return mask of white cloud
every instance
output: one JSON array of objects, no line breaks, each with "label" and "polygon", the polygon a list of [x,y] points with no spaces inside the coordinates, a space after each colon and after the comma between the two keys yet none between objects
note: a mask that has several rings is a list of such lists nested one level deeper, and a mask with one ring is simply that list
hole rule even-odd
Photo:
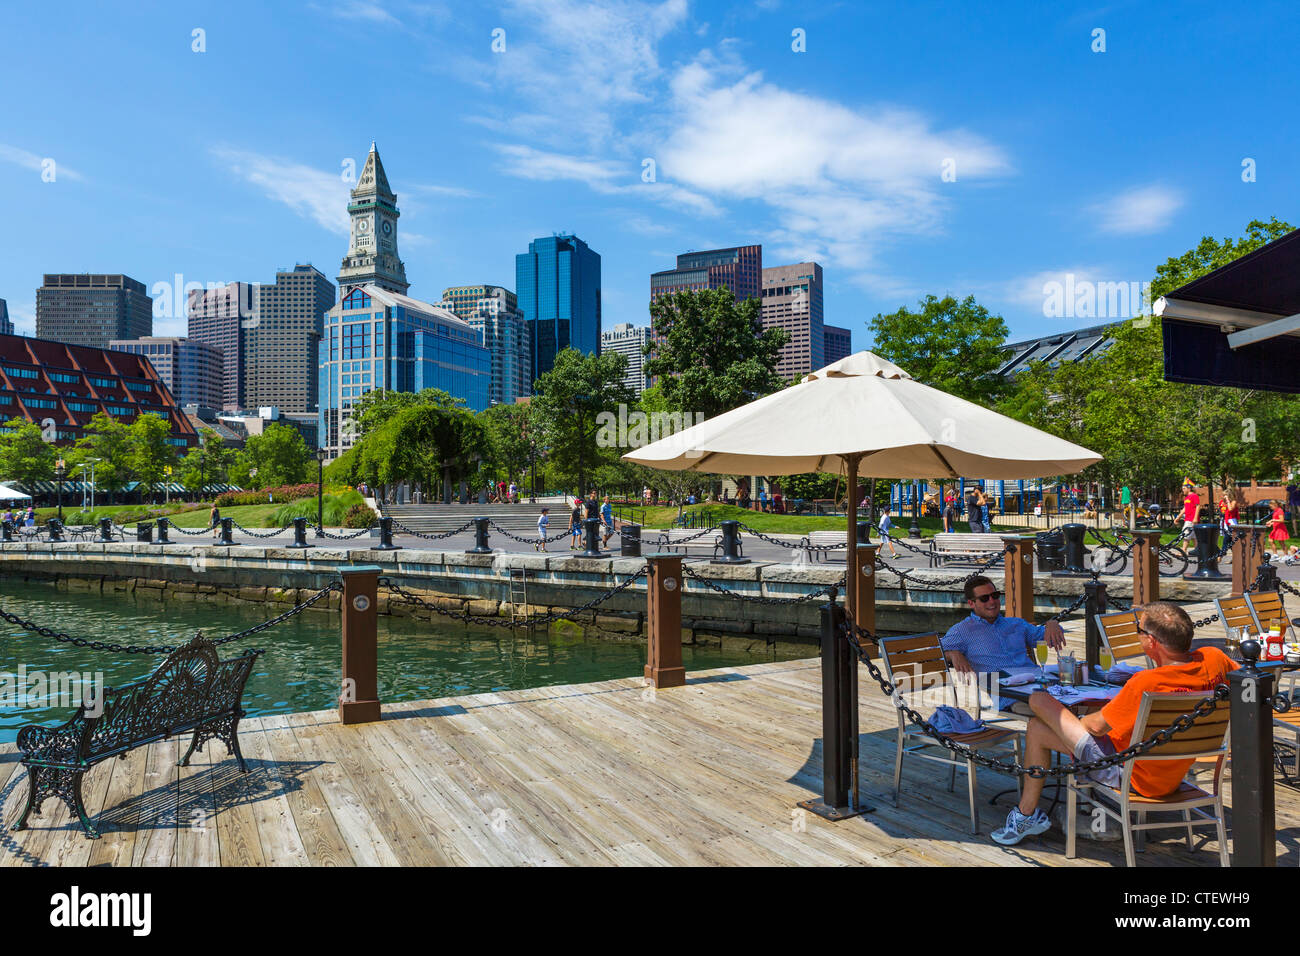
[{"label": "white cloud", "polygon": [[0,161],[11,163],[33,171],[39,175],[44,172],[46,159],[54,160],[53,170],[55,177],[55,183],[61,177],[76,181],[84,181],[84,176],[80,173],[64,164],[56,157],[44,157],[16,147],[0,144]]},{"label": "white cloud", "polygon": [[350,187],[338,171],[327,171],[250,151],[221,146],[212,148],[210,152],[237,176],[261,188],[267,197],[287,205],[298,215],[311,219],[331,232],[347,236],[349,229],[349,219],[346,209]]},{"label": "white cloud", "polygon": [[1085,211],[1103,233],[1131,235],[1154,233],[1163,230],[1170,222],[1173,216],[1184,204],[1183,196],[1174,189],[1159,185],[1150,185],[1131,189],[1109,199],[1093,204]]}]

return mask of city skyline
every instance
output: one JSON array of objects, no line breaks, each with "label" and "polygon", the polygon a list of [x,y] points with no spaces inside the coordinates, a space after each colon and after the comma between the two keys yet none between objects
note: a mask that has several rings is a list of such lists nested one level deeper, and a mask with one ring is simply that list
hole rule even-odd
[{"label": "city skyline", "polygon": [[[1289,216],[1300,195],[1283,170],[1299,135],[1292,125],[1273,121],[1295,97],[1283,46],[1298,18],[1294,8],[1266,4],[1274,30],[1246,30],[1229,12],[1201,5],[1061,13],[1026,5],[977,16],[921,5],[907,10],[686,2],[542,5],[520,2],[482,10],[366,0],[337,6],[304,2],[280,18],[252,7],[114,10],[73,3],[78,31],[62,30],[51,13],[21,7],[10,14],[9,71],[45,79],[0,109],[0,201],[29,234],[0,265],[0,291],[20,332],[33,332],[35,290],[46,272],[127,273],[154,288],[183,280],[217,285],[307,261],[332,276],[347,228],[342,201],[360,176],[372,138],[384,151],[387,174],[402,187],[403,258],[419,299],[467,277],[511,288],[513,257],[531,237],[576,233],[601,253],[604,324],[647,322],[644,277],[684,250],[760,243],[774,262],[818,261],[826,270],[825,320],[853,331],[855,349],[868,346],[865,320],[932,294],[972,295],[1007,319],[1012,340],[1092,324],[1108,316],[1043,315],[1046,282],[1147,282],[1158,264],[1209,236],[1239,235],[1249,219]],[[1222,62],[1218,80],[1152,71],[1148,56],[1156,35],[1163,55],[1175,60],[1214,48]],[[1159,139],[1160,116],[1216,113],[1220,120],[1174,150],[1133,148]],[[342,60],[358,42],[388,51],[370,84],[318,65]],[[154,334],[185,334],[184,318],[172,308],[155,317]],[[66,66],[50,77],[39,57],[57,43]],[[119,81],[111,89],[92,81],[110,62]],[[77,125],[62,121],[69,101],[85,106]]]}]

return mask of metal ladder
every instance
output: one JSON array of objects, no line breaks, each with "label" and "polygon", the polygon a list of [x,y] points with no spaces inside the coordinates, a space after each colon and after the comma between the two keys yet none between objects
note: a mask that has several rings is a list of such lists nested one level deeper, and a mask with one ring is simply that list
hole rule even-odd
[{"label": "metal ladder", "polygon": [[528,621],[528,605],[527,588],[528,570],[521,568],[510,568],[510,579],[509,584],[510,592],[511,618],[512,624]]}]

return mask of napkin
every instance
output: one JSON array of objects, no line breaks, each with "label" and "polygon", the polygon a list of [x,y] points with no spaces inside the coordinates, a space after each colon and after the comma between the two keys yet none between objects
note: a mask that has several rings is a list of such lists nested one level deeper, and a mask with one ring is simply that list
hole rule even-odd
[{"label": "napkin", "polygon": [[940,707],[929,717],[929,722],[936,730],[946,735],[972,733],[984,729],[984,722],[977,720],[964,710],[954,707],[945,705]]},{"label": "napkin", "polygon": [[1039,672],[1035,670],[1033,671],[1022,671],[1014,672],[1000,679],[1001,686],[1018,686],[1037,682],[1039,678]]}]

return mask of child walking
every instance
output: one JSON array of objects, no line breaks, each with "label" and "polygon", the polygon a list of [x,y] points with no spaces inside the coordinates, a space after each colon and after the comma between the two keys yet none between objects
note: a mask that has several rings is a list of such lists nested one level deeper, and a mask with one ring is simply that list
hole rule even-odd
[{"label": "child walking", "polygon": [[892,525],[889,506],[885,505],[882,509],[878,527],[882,540],[888,543],[892,557],[897,557],[897,550],[893,544],[891,535]]},{"label": "child walking", "polygon": [[547,542],[549,519],[549,508],[543,507],[538,518],[537,524],[539,541],[535,545],[535,550],[542,551],[547,551]]}]

